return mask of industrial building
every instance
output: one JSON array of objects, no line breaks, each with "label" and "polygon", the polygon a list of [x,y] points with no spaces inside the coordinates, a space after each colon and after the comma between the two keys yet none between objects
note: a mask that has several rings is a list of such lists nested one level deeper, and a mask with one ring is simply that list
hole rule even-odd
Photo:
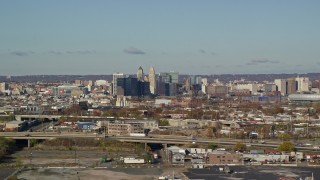
[{"label": "industrial building", "polygon": [[316,102],[320,101],[320,94],[292,94],[288,96],[288,99],[291,101],[302,101],[311,102],[318,101]]}]

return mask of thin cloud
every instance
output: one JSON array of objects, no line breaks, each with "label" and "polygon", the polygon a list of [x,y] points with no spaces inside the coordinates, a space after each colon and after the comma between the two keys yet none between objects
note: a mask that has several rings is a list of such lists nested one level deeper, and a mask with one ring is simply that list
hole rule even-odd
[{"label": "thin cloud", "polygon": [[96,52],[97,51],[89,50],[84,50],[68,51],[56,51],[52,50],[48,52],[51,54],[57,55],[70,54],[79,54],[83,55],[88,54],[95,54]]},{"label": "thin cloud", "polygon": [[47,52],[50,54],[58,55],[62,55],[64,53],[59,51],[52,51],[54,50]]},{"label": "thin cloud", "polygon": [[278,64],[279,62],[280,61],[276,61],[265,58],[261,58],[263,59],[254,59],[247,63],[245,64],[248,65],[252,65],[267,64]]},{"label": "thin cloud", "polygon": [[198,51],[203,54],[207,53],[206,52],[205,50],[201,49]]},{"label": "thin cloud", "polygon": [[17,56],[27,56],[31,54],[35,54],[34,53],[33,51],[12,51],[11,54]]},{"label": "thin cloud", "polygon": [[145,52],[141,50],[134,47],[130,47],[128,48],[127,48],[123,50],[125,52],[123,53],[132,54],[140,55],[147,54]]},{"label": "thin cloud", "polygon": [[320,62],[317,62],[317,65],[320,65]]}]

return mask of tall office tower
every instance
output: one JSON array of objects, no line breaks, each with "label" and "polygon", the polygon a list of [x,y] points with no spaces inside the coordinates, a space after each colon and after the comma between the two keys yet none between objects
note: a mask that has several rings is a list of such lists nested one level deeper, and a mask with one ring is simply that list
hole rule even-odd
[{"label": "tall office tower", "polygon": [[160,74],[160,82],[167,83],[171,83],[171,78],[169,74],[170,73],[162,72]]},{"label": "tall office tower", "polygon": [[194,77],[190,76],[192,77],[188,77],[185,82],[185,88],[188,93],[190,93],[190,92],[192,88],[191,89],[192,83],[192,78]]},{"label": "tall office tower", "polygon": [[122,78],[117,78],[117,95],[128,96],[137,96],[138,94],[138,83],[137,78],[133,77],[124,77]]},{"label": "tall office tower", "polygon": [[149,77],[150,89],[151,94],[156,94],[156,80],[155,71],[154,67],[150,67],[149,73]]},{"label": "tall office tower", "polygon": [[195,79],[195,84],[201,84],[202,80],[202,77],[200,76],[196,76]]},{"label": "tall office tower", "polygon": [[277,91],[281,92],[282,95],[286,95],[287,93],[287,81],[284,79],[275,79],[275,82],[274,80],[276,87],[277,85]]},{"label": "tall office tower", "polygon": [[179,73],[177,72],[172,71],[170,72],[164,72],[160,73],[160,75],[162,78],[162,82],[167,83],[178,83],[179,81]]},{"label": "tall office tower", "polygon": [[172,71],[170,72],[161,72],[159,78],[159,82],[157,83],[158,93],[160,95],[171,96],[175,96],[177,93],[177,89],[178,91],[177,85],[179,81],[179,73],[177,72]]},{"label": "tall office tower", "polygon": [[297,83],[295,78],[288,78],[287,81],[287,94],[293,94],[297,92]]},{"label": "tall office tower", "polygon": [[201,89],[201,90],[203,94],[207,94],[207,90],[208,82],[207,78],[204,78],[200,81],[202,82]]},{"label": "tall office tower", "polygon": [[117,95],[117,78],[123,78],[124,76],[124,74],[122,73],[114,73],[113,76],[113,88],[112,93],[113,95]]},{"label": "tall office tower", "polygon": [[138,69],[137,73],[137,77],[138,81],[143,81],[144,79],[144,75],[142,67],[140,66]]},{"label": "tall office tower", "polygon": [[297,92],[307,92],[309,91],[309,87],[311,83],[310,82],[308,77],[298,77],[296,78],[297,84]]},{"label": "tall office tower", "polygon": [[170,71],[169,74],[171,78],[171,83],[179,83],[179,73],[178,72]]}]

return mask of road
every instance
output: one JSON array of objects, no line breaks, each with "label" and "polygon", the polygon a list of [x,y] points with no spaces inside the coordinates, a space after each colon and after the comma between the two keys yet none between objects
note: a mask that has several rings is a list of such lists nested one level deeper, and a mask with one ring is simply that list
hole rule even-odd
[{"label": "road", "polygon": [[[124,142],[133,142],[146,143],[169,144],[189,144],[194,142],[199,143],[203,143],[208,144],[206,143],[212,142],[219,145],[234,145],[239,142],[243,144],[243,140],[232,139],[224,138],[217,139],[207,138],[202,138],[195,140],[190,139],[189,137],[183,136],[172,136],[154,135],[151,137],[120,136],[105,137],[103,134],[99,134],[80,132],[60,132],[62,133],[54,132],[0,132],[0,136],[7,137],[14,139],[43,139],[66,138],[105,138],[112,139]],[[250,143],[251,146],[255,147],[270,148],[274,148],[278,147],[281,141],[270,140],[266,140],[264,144],[260,143]],[[314,151],[315,149],[311,147],[296,147],[297,150],[310,151]]]}]

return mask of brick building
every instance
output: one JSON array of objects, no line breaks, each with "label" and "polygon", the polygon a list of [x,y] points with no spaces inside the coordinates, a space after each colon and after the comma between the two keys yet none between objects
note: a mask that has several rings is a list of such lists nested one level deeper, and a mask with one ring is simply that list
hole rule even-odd
[{"label": "brick building", "polygon": [[241,164],[241,156],[240,154],[232,153],[225,151],[213,151],[212,153],[208,153],[207,163],[210,164]]}]

